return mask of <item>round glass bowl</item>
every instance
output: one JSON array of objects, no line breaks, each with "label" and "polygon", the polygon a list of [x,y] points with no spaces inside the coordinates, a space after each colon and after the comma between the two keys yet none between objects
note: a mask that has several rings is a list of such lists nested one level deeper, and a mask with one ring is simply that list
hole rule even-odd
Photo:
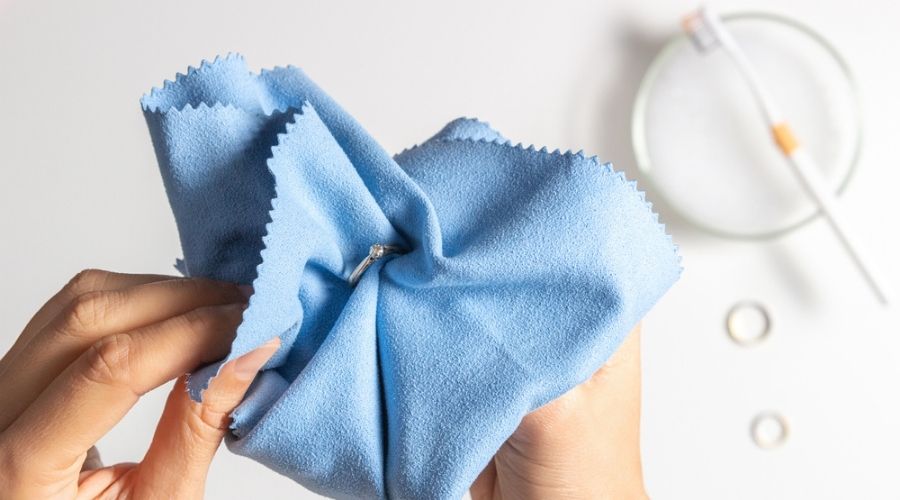
[{"label": "round glass bowl", "polygon": [[[768,125],[761,114],[750,89],[724,51],[716,46],[704,54],[697,50],[685,34],[678,35],[668,42],[651,64],[640,85],[632,115],[632,139],[638,166],[656,193],[685,220],[702,229],[721,236],[745,239],[774,237],[806,224],[817,215],[817,207],[803,190],[790,165],[775,145]],[[723,16],[724,23],[739,43],[799,139],[819,165],[827,184],[839,193],[848,184],[856,165],[861,145],[861,116],[855,82],[844,59],[822,36],[795,21],[769,13],[748,13]]]}]

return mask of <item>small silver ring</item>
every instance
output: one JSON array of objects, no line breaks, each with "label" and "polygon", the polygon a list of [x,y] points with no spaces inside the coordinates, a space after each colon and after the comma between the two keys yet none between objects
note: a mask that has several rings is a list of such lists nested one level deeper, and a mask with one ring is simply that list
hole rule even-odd
[{"label": "small silver ring", "polygon": [[[759,344],[769,336],[772,324],[771,317],[767,310],[761,303],[753,301],[741,301],[734,305],[728,312],[726,316],[726,330],[730,338],[739,345],[748,346]],[[737,326],[737,314],[746,309],[753,310],[759,313],[763,321],[762,327],[759,332],[754,335],[747,335],[740,332]]]},{"label": "small silver ring", "polygon": [[[789,434],[789,426],[785,417],[775,412],[768,411],[759,414],[752,420],[750,428],[751,437],[756,445],[761,449],[768,450],[779,447],[787,441]],[[777,433],[773,436],[767,436],[763,431],[763,426],[767,423],[774,423],[777,427]]]},{"label": "small silver ring", "polygon": [[385,256],[392,254],[404,253],[404,248],[393,245],[373,244],[370,248],[369,253],[357,266],[351,274],[348,280],[351,287],[355,287],[366,270],[376,261]]}]

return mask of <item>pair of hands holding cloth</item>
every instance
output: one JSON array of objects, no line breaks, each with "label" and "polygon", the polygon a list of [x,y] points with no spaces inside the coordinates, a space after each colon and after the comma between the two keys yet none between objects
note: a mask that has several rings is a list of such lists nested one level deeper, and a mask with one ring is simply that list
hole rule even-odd
[{"label": "pair of hands holding cloth", "polygon": [[[223,435],[233,451],[252,458],[322,494],[346,498],[458,498],[471,486],[474,498],[642,495],[639,452],[639,341],[633,327],[681,273],[674,247],[634,185],[594,158],[514,146],[481,121],[457,119],[427,141],[391,158],[355,121],[295,67],[277,68],[254,76],[238,55],[204,64],[145,96],[142,103],[183,245],[182,271],[193,279],[90,273],[75,280],[40,310],[3,362],[1,377],[12,373],[23,387],[3,392],[14,404],[4,406],[0,450],[13,466],[11,491],[90,496],[158,490],[157,496],[201,496],[206,469]],[[206,365],[176,384],[147,455],[140,464],[82,470],[92,444],[126,412],[140,394],[200,365]],[[354,284],[347,278],[369,254],[372,245],[389,245],[398,252],[373,259]]]}]

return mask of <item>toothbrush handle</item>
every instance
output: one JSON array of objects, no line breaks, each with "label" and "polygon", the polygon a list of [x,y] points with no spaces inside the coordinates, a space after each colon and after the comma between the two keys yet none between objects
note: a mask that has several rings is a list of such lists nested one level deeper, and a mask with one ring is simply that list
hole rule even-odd
[{"label": "toothbrush handle", "polygon": [[837,201],[822,179],[812,159],[804,148],[795,146],[788,157],[795,173],[803,186],[816,203],[847,252],[879,300],[885,305],[889,305],[889,295],[886,289],[878,280],[875,273],[870,264],[871,260],[864,258],[861,252],[861,248],[849,232],[849,226],[843,218],[837,206]]},{"label": "toothbrush handle", "polygon": [[873,270],[861,254],[860,247],[855,244],[848,231],[849,225],[842,220],[835,198],[820,176],[814,161],[799,144],[783,118],[750,61],[731,34],[725,27],[720,18],[707,8],[701,8],[699,15],[703,22],[699,30],[692,24],[688,24],[688,33],[696,39],[698,31],[706,30],[721,46],[734,63],[753,93],[755,99],[772,130],[775,141],[781,150],[789,159],[795,173],[806,190],[816,203],[836,234],[839,240],[862,274],[879,300],[885,305],[889,304],[888,292],[878,281]]}]

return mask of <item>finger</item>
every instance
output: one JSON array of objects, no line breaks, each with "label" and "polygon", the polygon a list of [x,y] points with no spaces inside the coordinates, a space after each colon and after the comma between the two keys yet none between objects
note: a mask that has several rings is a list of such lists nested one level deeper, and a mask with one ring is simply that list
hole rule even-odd
[{"label": "finger", "polygon": [[[643,485],[643,478],[640,447],[641,393],[641,329],[639,324],[625,340],[610,360],[594,377],[584,384],[585,398],[588,402],[588,411],[596,430],[603,428],[594,442],[593,454],[595,470],[609,471],[611,477],[607,478],[607,490],[611,492],[611,498],[624,498],[630,496],[634,485]],[[618,453],[604,452],[600,450],[618,450]]]},{"label": "finger", "polygon": [[225,364],[204,393],[202,402],[193,402],[186,391],[184,378],[180,379],[170,394],[166,406],[147,454],[139,467],[143,483],[153,486],[155,491],[164,492],[166,497],[173,498],[201,497],[208,469],[215,454],[230,425],[230,415],[242,399],[257,373],[278,349],[280,345],[279,338],[275,339],[235,360]]},{"label": "finger", "polygon": [[19,352],[34,336],[40,330],[76,297],[90,292],[119,289],[155,281],[174,279],[170,276],[139,274],[124,274],[92,269],[88,269],[78,273],[58,292],[34,315],[12,347],[0,362],[0,374],[4,371],[8,360],[15,358]]},{"label": "finger", "polygon": [[9,454],[6,461],[27,473],[36,469],[44,473],[81,465],[87,449],[120,420],[142,394],[200,365],[224,357],[244,309],[243,303],[201,308],[134,331],[105,337],[97,342],[56,378],[24,412],[0,436],[0,448]]},{"label": "finger", "polygon": [[120,463],[112,466],[91,470],[84,471],[79,474],[77,493],[74,500],[93,500],[101,498],[126,498],[124,494],[127,489],[125,478],[133,474],[137,464],[133,463]]},{"label": "finger", "polygon": [[0,387],[5,388],[0,395],[0,432],[8,426],[41,392],[49,383],[93,343],[105,336],[137,329],[173,317],[199,307],[230,303],[243,302],[246,298],[236,285],[204,279],[170,279],[163,281],[153,281],[129,287],[85,293],[76,297],[9,362],[8,369],[0,375]]},{"label": "finger", "polygon": [[497,473],[497,469],[493,457],[473,483],[470,488],[470,496],[472,500],[482,500],[491,499],[496,497],[495,493]]}]

